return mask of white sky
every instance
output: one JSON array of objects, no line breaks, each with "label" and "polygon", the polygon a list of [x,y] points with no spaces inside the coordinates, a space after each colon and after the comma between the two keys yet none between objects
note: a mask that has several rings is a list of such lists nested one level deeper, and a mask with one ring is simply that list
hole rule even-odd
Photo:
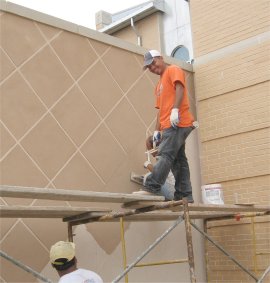
[{"label": "white sky", "polygon": [[7,0],[8,2],[12,2],[44,13],[78,24],[85,26],[92,29],[95,29],[95,13],[101,10],[103,10],[112,14],[117,12],[137,5],[149,1],[147,0]]}]

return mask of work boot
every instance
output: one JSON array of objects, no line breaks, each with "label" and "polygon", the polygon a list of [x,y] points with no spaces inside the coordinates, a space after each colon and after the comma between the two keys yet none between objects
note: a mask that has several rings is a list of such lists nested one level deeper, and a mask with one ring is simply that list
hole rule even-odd
[{"label": "work boot", "polygon": [[186,198],[188,201],[188,203],[194,203],[194,199],[193,199],[192,195],[191,195],[184,197],[180,197],[174,196],[174,200],[173,198],[174,201],[183,200],[183,198]]}]

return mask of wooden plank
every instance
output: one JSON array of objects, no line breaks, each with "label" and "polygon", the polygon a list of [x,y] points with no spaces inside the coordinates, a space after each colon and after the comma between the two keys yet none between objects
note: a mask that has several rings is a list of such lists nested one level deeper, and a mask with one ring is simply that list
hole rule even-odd
[{"label": "wooden plank", "polygon": [[126,194],[120,193],[98,192],[90,191],[68,190],[60,189],[42,188],[20,187],[1,185],[0,188],[0,197],[26,198],[37,199],[59,200],[66,201],[94,202],[99,202],[122,203],[129,202],[138,200],[143,201],[153,201],[157,202],[166,200],[163,196],[150,196],[146,195]]},{"label": "wooden plank", "polygon": [[90,207],[92,208],[86,207],[72,207],[60,206],[56,207],[40,206],[19,206],[0,206],[0,217],[3,218],[62,218],[87,212],[93,217],[102,216],[110,212],[110,209],[102,208]]},{"label": "wooden plank", "polygon": [[[205,211],[234,212],[266,212],[270,211],[270,205],[255,205],[251,206],[243,205],[235,205],[231,204],[223,205],[205,204],[195,203],[193,204],[189,204],[189,211]],[[182,211],[182,207],[178,206],[180,207],[175,207],[176,211],[178,208]]]},{"label": "wooden plank", "polygon": [[[78,225],[85,224],[91,222],[107,222],[111,220],[112,219],[118,219],[122,217],[125,217],[133,215],[142,214],[150,211],[161,210],[172,207],[183,203],[182,199],[178,201],[172,201],[157,203],[155,205],[143,207],[144,208],[125,210],[127,211],[116,211],[118,212],[112,211],[112,212],[102,216],[95,219],[90,219],[82,215],[82,217],[76,217],[75,221],[72,217],[68,219],[69,223],[72,223],[72,225]],[[68,221],[65,218],[64,221]]]},{"label": "wooden plank", "polygon": [[[149,212],[141,214],[133,215],[124,217],[125,222],[144,222],[163,221],[173,221],[177,219],[180,215],[183,215],[183,212],[173,212],[166,211],[162,212]],[[213,218],[215,219],[227,217],[234,218],[234,214],[225,212],[224,213],[220,212],[219,213],[213,212],[190,212],[190,218],[193,219],[209,219]],[[119,218],[111,218],[106,220],[106,222],[119,222]],[[92,216],[89,217],[89,222],[93,222],[92,219],[96,217],[92,215]],[[86,219],[85,217],[84,220]]]},{"label": "wooden plank", "polygon": [[127,209],[137,209],[149,206],[155,205],[157,203],[153,201],[143,201],[143,202],[139,200],[135,200],[137,201],[133,201],[127,202],[122,204],[121,207]]},{"label": "wooden plank", "polygon": [[[189,210],[190,211],[206,211],[227,212],[266,212],[270,211],[270,205],[245,205],[247,204],[241,205],[240,204],[234,205],[233,204],[223,205],[204,204],[198,203],[191,203],[193,204],[188,204]],[[122,205],[123,208],[127,208],[132,209],[142,208],[148,205],[148,203],[144,203],[138,200],[139,201],[127,202]],[[175,211],[183,211],[183,207],[180,203],[180,205],[170,208],[170,210]]]},{"label": "wooden plank", "polygon": [[[25,206],[19,206],[0,206],[0,217],[5,218],[64,218],[65,221],[68,221],[70,217],[74,220],[78,220],[87,219],[91,220],[98,217],[104,216],[112,211],[105,208],[73,207],[59,206],[55,207],[31,206],[33,207]],[[125,221],[133,222],[148,221],[172,221],[177,219],[179,215],[183,215],[183,212],[175,212],[164,210],[166,211],[158,211],[146,212],[146,213],[128,216],[125,216]],[[235,213],[206,211],[202,212],[196,211],[198,212],[191,211],[189,214],[191,219],[231,219],[235,217]],[[117,222],[120,220],[117,218],[112,218],[107,220],[109,222]],[[247,217],[250,217],[250,214],[247,214]],[[241,217],[246,217],[245,215],[241,215]]]},{"label": "wooden plank", "polygon": [[234,205],[240,205],[251,206],[258,205],[258,203],[234,203]]}]

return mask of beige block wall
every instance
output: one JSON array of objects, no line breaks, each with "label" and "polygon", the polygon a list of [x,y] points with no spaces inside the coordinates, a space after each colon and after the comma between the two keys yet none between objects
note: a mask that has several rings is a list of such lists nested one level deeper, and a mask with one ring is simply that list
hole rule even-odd
[{"label": "beige block wall", "polygon": [[[203,184],[220,183],[223,188],[225,203],[243,203],[270,204],[270,138],[269,131],[270,121],[269,54],[270,37],[269,32],[269,1],[260,1],[256,2],[247,0],[239,1],[204,1],[190,0],[195,61],[194,65],[195,73],[195,90],[197,101],[198,118],[200,123],[201,159],[202,180]],[[208,233],[237,259],[259,277],[270,263],[269,218],[256,217],[254,227],[250,219],[238,221],[222,221],[208,222]],[[210,244],[206,243],[208,282],[253,282],[254,280],[243,272]],[[270,282],[269,274],[264,282]],[[262,251],[264,254],[256,255]]]},{"label": "beige block wall", "polygon": [[[208,221],[207,226],[208,234],[232,255],[245,267],[251,271],[259,278],[269,265],[270,255],[269,253],[270,249],[269,237],[270,229],[270,219],[268,215],[263,217],[246,218],[239,221],[232,220],[220,221]],[[211,243],[207,242],[206,244],[207,254],[208,276],[208,282],[254,282],[253,278],[246,274],[227,257],[215,248]],[[270,277],[269,273],[263,282],[269,282]]]},{"label": "beige block wall", "polygon": [[198,0],[191,0],[190,3],[191,8],[192,26],[194,49],[194,57],[197,58],[208,53],[263,33],[269,31],[270,18],[269,17],[270,4],[268,0],[253,1],[253,0],[228,1],[210,0],[206,0],[202,1]]},{"label": "beige block wall", "polygon": [[[161,34],[160,27],[160,20],[161,15],[157,12],[139,21],[134,23],[136,30],[138,34],[141,38],[141,43],[144,48],[149,49],[156,49],[161,51],[160,32]],[[131,26],[128,27],[123,29],[112,34],[112,36],[119,38],[134,44],[138,45],[138,40],[137,36],[135,32]]]},{"label": "beige block wall", "polygon": [[[142,165],[145,160],[145,137],[153,130],[156,114],[154,107],[153,89],[157,78],[148,72],[142,72],[142,56],[146,50],[117,39],[11,4],[7,4],[14,13],[1,12],[1,170],[1,184],[9,185],[61,189],[72,189],[108,192],[129,193],[139,189],[137,185],[130,182],[130,172],[146,173]],[[67,239],[67,226],[59,219],[1,219],[1,249],[5,252],[53,280],[57,281],[58,277],[50,265],[48,257],[50,247],[55,241]],[[120,238],[120,228],[118,223],[98,223],[76,227],[74,240],[77,246],[77,255],[80,267],[94,270],[100,274],[105,282],[111,282],[122,270],[122,256]],[[173,223],[156,222],[154,223],[125,223],[128,261],[131,262]],[[137,269],[130,273],[130,282],[175,282],[180,279],[184,282],[189,280],[188,264]],[[168,260],[187,257],[184,228],[182,224],[154,251],[144,261],[153,261]],[[187,155],[190,162],[195,201],[200,201],[200,180],[198,155],[197,133],[195,132],[188,138]],[[0,282],[38,282],[34,277],[1,258]],[[89,203],[83,203],[20,199],[0,198],[1,205],[16,205],[45,206],[52,205],[75,206],[89,206]],[[196,234],[194,240],[198,280],[204,281],[205,276],[203,247],[200,235]],[[193,89],[193,73],[186,71],[188,85],[192,109],[195,113],[195,99]],[[91,206],[109,207],[108,205],[91,203]],[[111,205],[111,209],[119,209],[119,205]],[[19,17],[16,13],[27,17]]]}]

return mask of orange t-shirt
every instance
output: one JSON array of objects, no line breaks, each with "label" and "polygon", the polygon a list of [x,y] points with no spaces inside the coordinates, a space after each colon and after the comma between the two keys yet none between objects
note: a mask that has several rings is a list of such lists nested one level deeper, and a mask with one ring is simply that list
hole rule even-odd
[{"label": "orange t-shirt", "polygon": [[184,90],[182,101],[179,108],[180,117],[180,121],[177,127],[187,127],[191,126],[194,121],[193,115],[189,112],[189,102],[187,94],[187,90],[185,82],[185,75],[182,69],[175,65],[169,65],[166,69],[162,75],[155,89],[156,103],[155,107],[160,110],[160,122],[161,130],[171,127],[170,118],[171,111],[173,107],[175,100],[175,86],[176,82],[180,82],[183,86]]}]

